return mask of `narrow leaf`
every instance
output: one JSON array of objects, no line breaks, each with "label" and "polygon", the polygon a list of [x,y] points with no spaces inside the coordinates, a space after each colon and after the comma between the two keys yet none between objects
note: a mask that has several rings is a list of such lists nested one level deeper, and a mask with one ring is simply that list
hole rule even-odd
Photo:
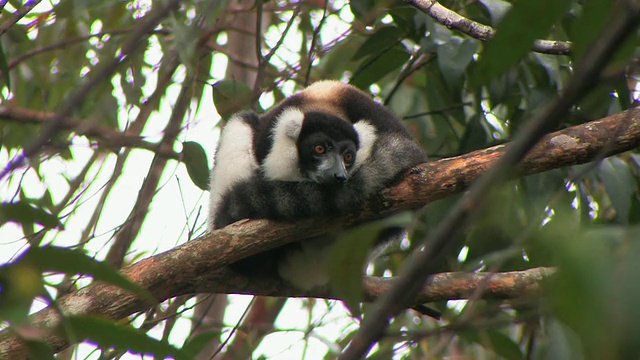
[{"label": "narrow leaf", "polygon": [[38,341],[29,339],[23,339],[23,340],[28,350],[30,359],[47,360],[52,360],[56,359],[53,351],[50,346],[46,342],[42,341]]},{"label": "narrow leaf", "polygon": [[182,350],[184,353],[194,357],[197,356],[206,345],[217,339],[220,335],[220,331],[207,331],[196,335],[184,343]]},{"label": "narrow leaf", "polygon": [[35,297],[45,291],[42,275],[39,269],[31,264],[24,262],[17,262],[0,267],[0,321],[9,321],[14,324],[21,324],[26,322],[32,304]]},{"label": "narrow leaf", "polygon": [[8,65],[6,57],[2,47],[2,43],[0,40],[0,69],[2,72],[2,77],[8,89],[12,88],[11,87],[10,81],[10,77]]},{"label": "narrow leaf", "polygon": [[61,326],[61,331],[70,330],[74,333],[68,334],[71,338],[78,338],[94,341],[101,347],[105,348],[114,347],[121,350],[128,350],[136,353],[145,354],[154,354],[156,357],[165,358],[170,356],[176,359],[190,359],[178,349],[163,341],[152,338],[132,327],[116,323],[106,319],[86,316],[80,317],[73,317],[65,318],[65,324]]},{"label": "narrow leaf", "polygon": [[10,221],[27,225],[38,224],[49,228],[60,227],[62,226],[57,217],[53,215],[41,208],[35,207],[25,201],[19,201],[17,202],[0,204],[0,226]]},{"label": "narrow leaf", "polygon": [[75,275],[76,274],[90,274],[94,279],[115,285],[121,288],[132,292],[146,299],[151,303],[157,302],[153,296],[146,290],[123,275],[108,263],[96,260],[77,250],[51,246],[46,246],[42,247],[34,247],[29,249],[24,256],[25,260],[30,261],[35,264],[43,271],[58,272]]},{"label": "narrow leaf", "polygon": [[573,43],[572,50],[572,57],[575,61],[581,59],[587,47],[596,37],[600,33],[605,22],[608,18],[613,8],[612,0],[590,0],[582,3],[582,11],[571,27],[571,39]]},{"label": "narrow leaf", "polygon": [[354,315],[359,315],[359,303],[363,301],[362,287],[363,268],[374,243],[378,238],[380,233],[387,228],[396,227],[404,227],[412,221],[412,215],[409,211],[380,221],[370,223],[355,227],[343,232],[331,249],[329,268],[330,283],[333,294],[342,299]]}]

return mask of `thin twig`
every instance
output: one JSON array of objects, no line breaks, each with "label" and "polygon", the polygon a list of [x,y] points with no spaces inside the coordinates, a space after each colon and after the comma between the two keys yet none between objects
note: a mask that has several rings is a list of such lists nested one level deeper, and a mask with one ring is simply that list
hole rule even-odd
[{"label": "thin twig", "polygon": [[[0,37],[10,28],[14,25],[21,19],[37,5],[42,1],[40,0],[29,0],[19,9],[15,12],[11,18],[1,24],[0,25]],[[5,3],[3,3],[1,7],[4,7]]]},{"label": "thin twig", "polygon": [[314,30],[312,36],[311,43],[309,48],[309,52],[306,73],[305,71],[304,81],[303,85],[306,87],[308,85],[310,77],[310,73],[312,68],[313,61],[315,57],[315,50],[322,26],[323,26],[328,16],[328,9],[329,1],[324,1],[323,12],[322,17],[319,22],[317,27]]},{"label": "thin twig", "polygon": [[256,104],[262,93],[262,85],[265,75],[265,71],[269,62],[283,43],[300,11],[300,5],[295,8],[292,15],[285,28],[282,35],[274,46],[266,55],[262,56],[261,45],[261,31],[260,27],[262,26],[262,3],[260,3],[257,8],[257,16],[258,28],[256,32],[256,50],[259,62],[258,68],[259,67],[254,84],[252,99],[252,104]]},{"label": "thin twig", "polygon": [[439,115],[446,112],[463,108],[465,106],[469,106],[474,105],[470,102],[466,102],[462,103],[443,108],[437,109],[435,110],[412,114],[403,116],[402,118],[403,120],[407,120],[424,116]]},{"label": "thin twig", "polygon": [[393,96],[397,91],[400,87],[401,84],[415,72],[435,58],[430,54],[421,54],[413,58],[411,65],[406,67],[405,67],[399,75],[393,87],[386,97],[383,103],[385,106],[389,104]]}]

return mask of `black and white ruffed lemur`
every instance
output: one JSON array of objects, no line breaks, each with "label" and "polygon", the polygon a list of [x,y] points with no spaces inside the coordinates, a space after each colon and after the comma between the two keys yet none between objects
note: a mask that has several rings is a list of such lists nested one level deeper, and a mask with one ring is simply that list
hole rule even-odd
[{"label": "black and white ruffed lemur", "polygon": [[[313,217],[340,216],[358,211],[369,196],[387,186],[401,172],[426,160],[425,154],[398,117],[357,88],[335,81],[320,81],[287,98],[261,116],[251,112],[242,112],[232,117],[223,129],[218,145],[211,174],[209,226],[211,230],[218,229],[241,219],[266,219],[292,221]],[[250,257],[237,263],[236,269],[248,272],[276,271],[284,279],[299,288],[306,289],[329,282],[326,267],[329,246],[336,235],[323,235]]]}]

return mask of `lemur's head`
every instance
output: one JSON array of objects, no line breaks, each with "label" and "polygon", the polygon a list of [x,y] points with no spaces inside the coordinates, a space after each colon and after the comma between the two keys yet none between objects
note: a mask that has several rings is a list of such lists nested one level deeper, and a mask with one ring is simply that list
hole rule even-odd
[{"label": "lemur's head", "polygon": [[296,142],[298,154],[298,163],[301,174],[312,181],[321,184],[336,184],[346,182],[349,178],[353,170],[359,145],[358,135],[352,124],[345,121],[336,116],[322,112],[315,111],[305,113],[303,121]]},{"label": "lemur's head", "polygon": [[258,156],[262,172],[268,180],[291,181],[310,181],[324,185],[339,185],[349,180],[361,166],[369,161],[377,141],[379,130],[396,131],[395,125],[382,129],[378,128],[387,117],[395,122],[395,117],[355,87],[334,81],[320,81],[287,99],[267,115],[269,128],[268,149],[260,148]]}]

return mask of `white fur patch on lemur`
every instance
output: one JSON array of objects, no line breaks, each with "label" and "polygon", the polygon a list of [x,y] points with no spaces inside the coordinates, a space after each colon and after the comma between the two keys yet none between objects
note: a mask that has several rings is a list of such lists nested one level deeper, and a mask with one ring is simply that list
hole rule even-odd
[{"label": "white fur patch on lemur", "polygon": [[272,147],[261,165],[261,169],[266,178],[270,180],[291,181],[304,181],[306,180],[299,171],[298,162],[298,152],[296,144],[304,118],[304,114],[299,108],[287,108],[278,116],[275,124],[272,130]]},{"label": "white fur patch on lemur", "polygon": [[253,153],[253,132],[251,127],[243,121],[242,117],[238,116],[234,116],[226,125],[222,131],[219,142],[210,179],[210,203],[209,226],[212,230],[215,216],[215,210],[224,193],[228,191],[234,184],[252,176],[258,168],[257,162]]},{"label": "white fur patch on lemur", "polygon": [[353,125],[358,135],[359,139],[359,146],[358,150],[356,154],[356,161],[352,171],[357,170],[360,166],[368,161],[371,156],[372,151],[375,143],[378,138],[376,128],[372,124],[365,120],[361,120]]},{"label": "white fur patch on lemur", "polygon": [[329,281],[329,272],[328,268],[332,242],[330,235],[304,240],[300,243],[301,248],[287,252],[278,264],[278,274],[285,280],[297,288],[304,290],[308,290],[318,286],[326,285]]}]

